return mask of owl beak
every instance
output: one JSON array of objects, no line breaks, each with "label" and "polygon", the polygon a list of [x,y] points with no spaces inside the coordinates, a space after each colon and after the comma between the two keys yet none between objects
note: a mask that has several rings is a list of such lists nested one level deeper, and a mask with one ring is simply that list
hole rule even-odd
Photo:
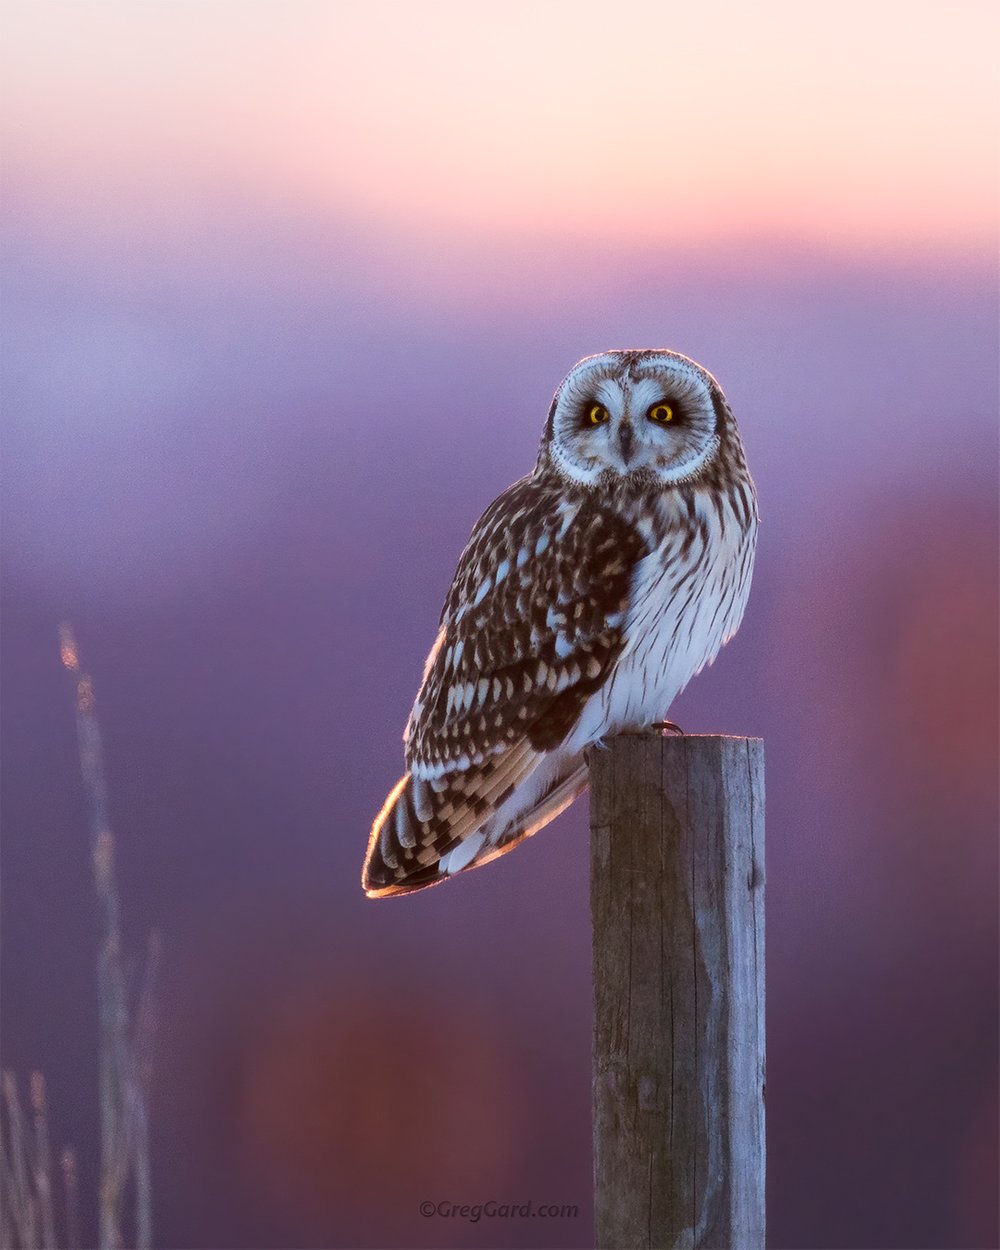
[{"label": "owl beak", "polygon": [[634,447],[634,434],[631,425],[623,422],[619,428],[618,443],[621,457],[623,464],[627,467],[631,459]]}]

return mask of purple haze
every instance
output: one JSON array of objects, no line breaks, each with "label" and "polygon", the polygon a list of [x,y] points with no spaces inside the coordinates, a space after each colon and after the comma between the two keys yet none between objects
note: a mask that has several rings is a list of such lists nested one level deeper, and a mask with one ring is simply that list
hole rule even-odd
[{"label": "purple haze", "polygon": [[[767,751],[769,1241],[776,1246],[984,1246],[996,1244],[997,944],[995,811],[997,542],[995,318],[991,271],[861,266],[744,246],[717,260],[593,256],[593,289],[557,285],[576,259],[520,255],[526,299],[493,296],[488,265],[458,291],[399,285],[371,239],[239,215],[176,251],[136,235],[117,249],[84,240],[55,247],[16,213],[5,255],[4,612],[4,1065],[48,1074],[56,1140],[80,1147],[85,1193],[96,1174],[95,928],[70,695],[57,658],[57,622],[71,620],[98,693],[130,944],[154,926],[164,934],[163,1027],[153,1107],[157,1243],[172,1246],[580,1246],[590,1242],[590,969],[585,802],[495,866],[414,898],[371,903],[358,877],[369,823],[401,769],[401,732],[454,564],[475,517],[506,484],[530,469],[552,389],[578,356],[610,347],[667,345],[699,358],[722,380],[740,420],[764,515],[756,579],[742,633],[673,708],[688,729],[763,734]],[[418,1215],[420,1200],[579,1203],[577,1220],[446,1221]],[[553,275],[544,301],[532,280],[536,262]]]}]

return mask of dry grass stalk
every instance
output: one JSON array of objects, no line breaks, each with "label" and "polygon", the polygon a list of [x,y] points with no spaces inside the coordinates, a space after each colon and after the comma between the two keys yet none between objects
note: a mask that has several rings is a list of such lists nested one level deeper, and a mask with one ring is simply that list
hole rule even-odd
[{"label": "dry grass stalk", "polygon": [[[114,841],[109,820],[102,745],[91,679],[81,671],[73,631],[65,624],[60,627],[60,656],[74,683],[78,744],[91,833],[92,865],[101,929],[97,971],[100,1039],[100,1171],[98,1244],[101,1250],[122,1250],[126,1244],[138,1250],[149,1250],[152,1244],[152,1213],[148,1105],[154,1025],[153,981],[159,947],[156,935],[151,936],[140,989],[132,1019],[123,964]],[[45,1087],[41,1073],[31,1075],[32,1125],[24,1114],[13,1073],[2,1074],[3,1123],[0,1127],[0,1250],[54,1250],[58,1246]],[[67,1148],[61,1158],[67,1245],[79,1246],[77,1165],[75,1154]]]},{"label": "dry grass stalk", "polygon": [[56,1246],[55,1219],[51,1179],[51,1156],[48,1131],[45,1083],[42,1074],[36,1071],[31,1074],[30,1091],[35,1133],[33,1154],[35,1191],[38,1199],[43,1245]]},{"label": "dry grass stalk", "polygon": [[61,1160],[65,1214],[67,1250],[76,1250],[80,1245],[78,1206],[78,1187],[77,1164],[75,1152],[67,1147],[63,1152]]},{"label": "dry grass stalk", "polygon": [[5,1070],[2,1075],[2,1090],[7,1130],[4,1152],[4,1168],[3,1185],[5,1220],[4,1234],[11,1236],[10,1245],[21,1250],[39,1250],[39,1206],[32,1181],[29,1159],[29,1135],[14,1074]]}]

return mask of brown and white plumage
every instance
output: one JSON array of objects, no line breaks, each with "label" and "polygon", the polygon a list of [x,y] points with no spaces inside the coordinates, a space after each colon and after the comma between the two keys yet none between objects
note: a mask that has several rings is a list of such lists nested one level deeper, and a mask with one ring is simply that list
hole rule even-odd
[{"label": "brown and white plumage", "polygon": [[673,352],[608,352],[578,362],[555,394],[534,472],[505,491],[482,515],[459,562],[404,737],[407,769],[373,826],[363,873],[363,887],[372,896],[408,892],[490,860],[545,824],[585,788],[584,747],[609,733],[659,720],[688,679],[713,657],[739,624],[749,587],[757,523],[756,503],[734,419],[717,384],[699,365]]}]

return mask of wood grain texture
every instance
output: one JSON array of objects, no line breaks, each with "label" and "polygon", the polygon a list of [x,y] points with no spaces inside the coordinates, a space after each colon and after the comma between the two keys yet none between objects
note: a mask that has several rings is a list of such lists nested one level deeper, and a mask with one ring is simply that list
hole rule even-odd
[{"label": "wood grain texture", "polygon": [[588,753],[591,799],[591,881],[595,1018],[593,1092],[596,1244],[598,1248],[730,1247],[748,1250],[764,1246],[764,771],[761,739],[664,735],[653,733],[623,735]]}]

